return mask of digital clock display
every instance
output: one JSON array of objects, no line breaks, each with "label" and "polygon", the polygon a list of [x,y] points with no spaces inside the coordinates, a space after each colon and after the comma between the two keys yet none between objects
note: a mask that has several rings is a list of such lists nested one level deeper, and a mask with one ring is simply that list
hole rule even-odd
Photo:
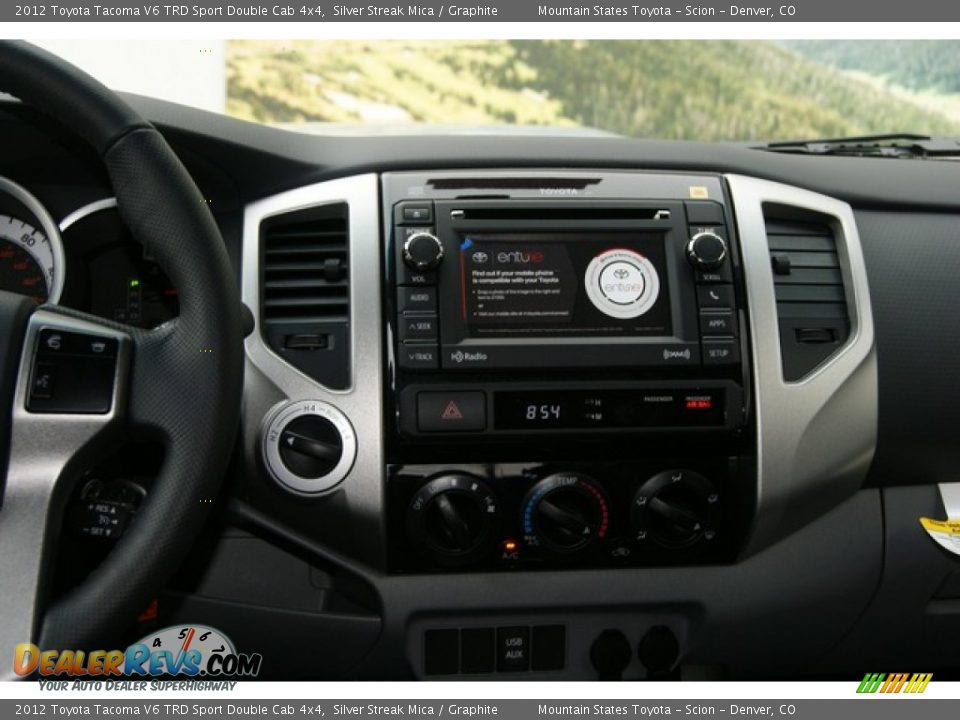
[{"label": "digital clock display", "polygon": [[535,422],[558,422],[562,420],[562,404],[554,403],[556,404],[533,404],[527,405],[524,413],[526,421]]},{"label": "digital clock display", "polygon": [[494,412],[496,429],[502,430],[679,427],[702,427],[723,426],[726,421],[725,396],[723,388],[644,389],[569,390],[551,391],[506,391],[494,393]]}]

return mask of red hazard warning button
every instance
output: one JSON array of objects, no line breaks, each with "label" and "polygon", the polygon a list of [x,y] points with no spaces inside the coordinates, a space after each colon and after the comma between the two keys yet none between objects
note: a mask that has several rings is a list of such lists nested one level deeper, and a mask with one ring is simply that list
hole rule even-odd
[{"label": "red hazard warning button", "polygon": [[486,394],[480,391],[460,392],[424,391],[417,395],[417,407],[418,429],[423,432],[474,432],[486,430]]}]

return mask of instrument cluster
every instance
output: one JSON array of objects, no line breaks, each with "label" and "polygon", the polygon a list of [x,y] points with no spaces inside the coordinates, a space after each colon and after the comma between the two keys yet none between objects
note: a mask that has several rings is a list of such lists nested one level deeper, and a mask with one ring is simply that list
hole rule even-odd
[{"label": "instrument cluster", "polygon": [[30,296],[40,304],[59,304],[135,327],[152,328],[177,316],[179,308],[177,290],[157,264],[133,238],[123,222],[112,198],[105,198],[78,208],[58,221],[31,191],[11,179],[0,177],[0,290]]}]

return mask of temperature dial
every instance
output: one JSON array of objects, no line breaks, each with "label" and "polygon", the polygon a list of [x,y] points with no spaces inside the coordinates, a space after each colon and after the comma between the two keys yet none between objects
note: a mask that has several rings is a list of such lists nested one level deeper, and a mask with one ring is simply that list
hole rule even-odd
[{"label": "temperature dial", "polygon": [[652,541],[667,548],[681,548],[693,545],[701,541],[712,541],[716,535],[715,524],[719,497],[711,482],[698,473],[684,469],[675,469],[662,472],[648,479],[635,494],[631,512],[631,520],[636,539],[641,542]]},{"label": "temperature dial", "polygon": [[407,528],[411,540],[423,554],[440,564],[447,565],[465,564],[482,558],[494,549],[498,522],[498,506],[495,496],[487,484],[472,476],[464,474],[450,474],[433,479],[421,488],[412,498],[407,517]]},{"label": "temperature dial", "polygon": [[531,489],[524,502],[522,519],[524,538],[528,545],[542,548],[558,554],[570,554],[585,550],[606,536],[609,528],[609,508],[606,496],[593,479],[578,473],[558,473],[544,478]]}]

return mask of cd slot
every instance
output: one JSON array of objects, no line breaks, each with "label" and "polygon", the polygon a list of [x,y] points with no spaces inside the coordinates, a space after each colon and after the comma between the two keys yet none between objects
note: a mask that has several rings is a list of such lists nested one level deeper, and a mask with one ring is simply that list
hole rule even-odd
[{"label": "cd slot", "polygon": [[458,220],[503,220],[514,221],[547,220],[551,221],[562,220],[671,220],[671,213],[670,209],[653,207],[647,208],[570,207],[554,207],[550,208],[538,207],[474,207],[463,209],[455,209],[451,211],[451,218]]}]

